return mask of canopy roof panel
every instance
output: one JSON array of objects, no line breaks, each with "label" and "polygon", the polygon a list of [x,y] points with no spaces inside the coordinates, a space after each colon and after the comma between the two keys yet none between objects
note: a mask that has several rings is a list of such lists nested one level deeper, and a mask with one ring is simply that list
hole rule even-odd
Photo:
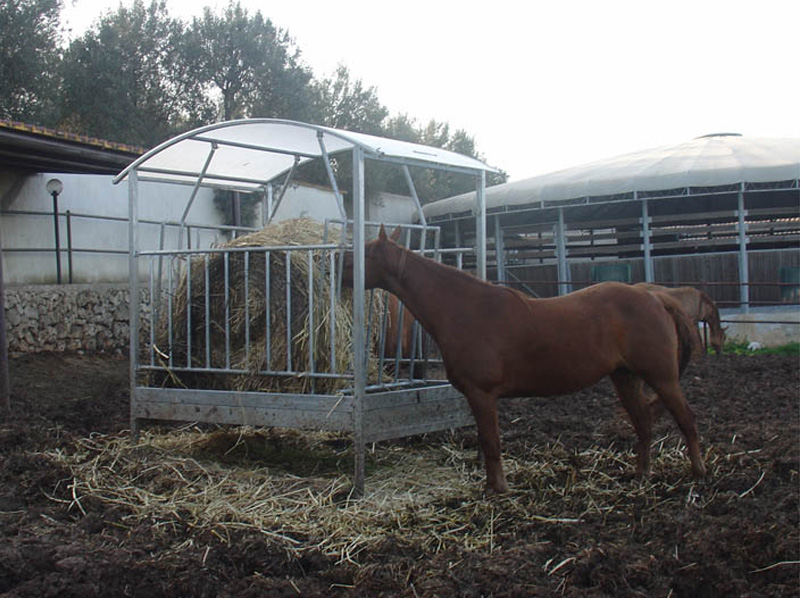
[{"label": "canopy roof panel", "polygon": [[[741,183],[764,183],[800,179],[800,138],[749,138],[733,134],[716,134],[702,137],[674,146],[649,149],[487,188],[486,193],[487,209],[538,204],[542,202],[566,202],[580,198],[611,196],[634,192],[651,192],[684,188],[713,187]],[[425,217],[434,218],[467,212],[474,206],[475,194],[469,193],[427,204],[424,208]]]},{"label": "canopy roof panel", "polygon": [[142,179],[193,184],[203,175],[202,185],[221,186],[242,189],[257,189],[287,172],[297,160],[300,164],[323,156],[322,144],[329,155],[361,147],[369,158],[394,160],[413,165],[473,171],[496,170],[473,158],[446,150],[407,142],[292,121],[272,119],[249,119],[219,123],[199,128],[169,140],[153,149],[131,164],[116,177],[115,182],[123,180],[135,169]]}]

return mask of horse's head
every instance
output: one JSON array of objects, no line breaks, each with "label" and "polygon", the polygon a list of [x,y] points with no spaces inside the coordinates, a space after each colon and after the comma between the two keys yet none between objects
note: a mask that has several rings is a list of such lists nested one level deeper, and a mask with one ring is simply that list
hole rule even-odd
[{"label": "horse's head", "polygon": [[[385,288],[387,264],[392,263],[392,257],[396,260],[398,251],[402,251],[396,243],[402,233],[399,226],[392,232],[391,236],[387,236],[384,226],[381,225],[378,236],[375,240],[365,243],[365,289],[380,288]],[[347,251],[344,255],[343,264],[342,285],[352,289],[354,278],[354,259],[352,251]]]}]

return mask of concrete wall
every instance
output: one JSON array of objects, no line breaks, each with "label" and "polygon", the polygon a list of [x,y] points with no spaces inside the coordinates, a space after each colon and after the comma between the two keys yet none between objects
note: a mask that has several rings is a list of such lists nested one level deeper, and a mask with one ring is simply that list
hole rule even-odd
[{"label": "concrete wall", "polygon": [[800,342],[800,309],[766,309],[747,313],[721,313],[722,324],[726,329],[726,336],[729,341],[746,342],[756,342],[765,347],[779,346],[794,342]]},{"label": "concrete wall", "polygon": [[[52,197],[46,191],[46,182],[55,177],[63,182],[63,190],[58,199],[58,212],[128,219],[128,184],[112,185],[112,176],[98,175],[39,174],[26,177],[15,185],[2,184],[2,214],[0,218],[0,237],[2,241],[4,278],[7,283],[51,284],[56,282],[55,240]],[[72,216],[71,223],[74,283],[121,282],[128,280],[128,222]],[[180,220],[192,187],[141,182],[139,219],[159,222]],[[189,223],[219,226],[222,218],[213,204],[213,191],[200,190],[187,219]],[[157,248],[161,231],[159,225],[142,224],[140,231],[142,247]],[[215,233],[203,230],[199,239],[196,230],[192,242],[207,246],[219,239]],[[67,247],[67,225],[65,216],[59,219],[60,243],[63,250]],[[165,247],[177,247],[177,228],[165,230]],[[62,282],[67,280],[67,253],[61,252]],[[39,216],[8,213],[9,211],[40,212],[46,215]],[[95,253],[96,250],[118,253]]]}]

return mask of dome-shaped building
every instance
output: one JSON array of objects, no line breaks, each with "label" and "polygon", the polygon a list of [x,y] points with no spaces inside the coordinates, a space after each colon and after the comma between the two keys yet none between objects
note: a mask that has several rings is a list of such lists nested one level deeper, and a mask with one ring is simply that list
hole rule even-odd
[{"label": "dome-shaped building", "polygon": [[[752,138],[726,133],[700,137],[678,145],[640,151],[486,189],[485,198],[490,260],[495,278],[539,296],[552,296],[601,280],[646,281],[667,284],[688,284],[701,287],[723,306],[743,306],[779,303],[792,297],[800,262],[800,139]],[[442,227],[447,244],[472,245],[476,229],[474,193],[434,202],[423,207],[427,222]]]}]

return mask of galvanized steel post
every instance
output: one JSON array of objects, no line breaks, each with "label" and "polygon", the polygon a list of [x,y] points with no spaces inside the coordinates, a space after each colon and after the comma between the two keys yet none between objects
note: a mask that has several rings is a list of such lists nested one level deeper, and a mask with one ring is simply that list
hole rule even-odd
[{"label": "galvanized steel post", "polygon": [[500,216],[498,215],[494,218],[495,224],[495,229],[494,233],[495,241],[495,250],[497,269],[497,278],[498,282],[503,283],[507,282],[505,267],[505,253],[503,233],[500,221]]},{"label": "galvanized steel post", "polygon": [[737,212],[738,220],[738,232],[739,252],[738,256],[739,268],[740,296],[740,302],[745,313],[749,311],[749,272],[747,251],[746,218],[746,214],[744,200],[744,183],[741,183],[737,198],[738,202]]},{"label": "galvanized steel post", "polygon": [[[641,199],[642,209],[642,234],[645,280],[646,282],[650,283],[654,281],[653,265],[651,251],[651,242],[649,208],[647,199]],[[637,199],[637,192],[634,191],[634,199]]]},{"label": "galvanized steel post", "polygon": [[477,277],[486,281],[486,207],[485,196],[486,176],[485,171],[481,170],[478,177],[476,197],[475,215],[476,217],[476,238],[477,246],[476,250],[477,256]]},{"label": "galvanized steel post", "polygon": [[558,213],[558,221],[555,232],[556,239],[557,266],[559,285],[559,295],[563,295],[568,294],[571,290],[570,277],[566,253],[566,228],[563,208],[559,208]]},{"label": "galvanized steel post", "polygon": [[354,352],[354,376],[353,430],[355,459],[354,490],[359,497],[364,494],[365,480],[365,436],[363,414],[364,408],[366,381],[365,333],[366,324],[364,307],[365,301],[365,231],[364,220],[365,205],[364,150],[356,145],[353,150],[353,296],[354,336],[353,340]]},{"label": "galvanized steel post", "polygon": [[[129,238],[129,332],[130,395],[131,413],[130,423],[132,437],[135,441],[138,437],[138,423],[133,414],[137,402],[136,389],[136,376],[138,364],[139,349],[138,345],[139,337],[139,322],[140,308],[138,270],[138,174],[134,168],[129,174],[128,180],[129,210],[128,218]],[[151,296],[149,301],[154,302],[155,298]]]}]

